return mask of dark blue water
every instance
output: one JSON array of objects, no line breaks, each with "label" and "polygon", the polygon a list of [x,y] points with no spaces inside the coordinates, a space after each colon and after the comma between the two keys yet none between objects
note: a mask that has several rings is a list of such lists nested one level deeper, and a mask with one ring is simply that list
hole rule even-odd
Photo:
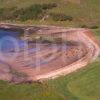
[{"label": "dark blue water", "polygon": [[17,47],[22,48],[24,44],[24,42],[18,38],[20,34],[20,32],[16,31],[12,31],[8,30],[0,29],[0,51],[5,52],[14,51],[16,47],[17,44]]}]

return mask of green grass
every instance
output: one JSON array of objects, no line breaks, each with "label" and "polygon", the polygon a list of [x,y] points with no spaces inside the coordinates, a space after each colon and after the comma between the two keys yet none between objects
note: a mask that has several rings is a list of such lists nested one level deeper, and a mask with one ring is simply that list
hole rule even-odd
[{"label": "green grass", "polygon": [[[13,6],[16,6],[20,8],[22,8],[22,7],[24,8],[27,7],[33,4],[36,4],[39,3],[39,4],[48,3],[55,1],[55,0],[0,0],[0,7],[11,7],[12,6],[13,7]],[[57,0],[56,0],[57,1]]]},{"label": "green grass", "polygon": [[75,27],[82,27],[80,26],[85,25],[90,26],[95,25],[100,27],[100,9],[99,2],[100,4],[99,0],[79,0],[81,1],[80,4],[74,3],[67,3],[67,0],[0,0],[0,7],[7,7],[16,6],[20,8],[22,7],[25,8],[33,4],[49,3],[54,3],[54,2],[58,4],[58,7],[48,10],[49,14],[50,12],[59,13],[63,13],[69,16],[71,16],[75,19],[74,20],[70,22],[71,21],[66,21],[60,22],[54,21],[50,18],[44,21],[32,20],[30,20],[23,23],[33,24],[37,24],[41,25],[39,24],[55,25],[60,26]]},{"label": "green grass", "polygon": [[100,59],[98,59],[98,61],[90,65],[92,67],[88,67],[85,71],[84,69],[83,71],[78,74],[80,75],[78,75],[68,83],[68,88],[71,93],[74,93],[72,94],[79,98],[79,100],[99,100],[100,96],[99,93],[100,95],[100,66],[99,68],[100,64]]},{"label": "green grass", "polygon": [[98,29],[94,29],[93,31],[97,37],[100,37],[100,28]]}]

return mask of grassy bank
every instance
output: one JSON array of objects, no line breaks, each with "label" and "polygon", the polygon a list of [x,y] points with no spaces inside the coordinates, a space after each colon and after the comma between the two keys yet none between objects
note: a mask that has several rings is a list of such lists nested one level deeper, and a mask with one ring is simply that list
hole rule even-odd
[{"label": "grassy bank", "polygon": [[39,4],[47,4],[56,3],[57,5],[58,6],[51,9],[46,10],[46,14],[45,12],[44,17],[49,14],[51,13],[56,14],[66,14],[64,15],[69,16],[73,18],[73,20],[71,21],[68,20],[64,21],[56,21],[54,20],[50,17],[49,17],[44,20],[39,19],[39,20],[30,19],[30,18],[27,20],[23,22],[18,20],[17,21],[15,20],[10,20],[8,21],[7,19],[7,22],[11,22],[16,23],[16,22],[18,23],[37,24],[41,25],[39,24],[55,25],[59,26],[76,27],[81,27],[85,26],[86,27],[90,27],[95,26],[100,27],[100,13],[99,13],[100,11],[99,2],[100,4],[99,0],[80,0],[80,3],[77,3],[77,0],[76,1],[76,3],[71,2],[69,2],[74,0],[47,0],[40,1],[42,0],[20,0],[22,1],[18,0],[9,0],[11,1],[7,0],[6,1],[4,0],[0,0],[0,8],[2,8],[17,7],[18,9],[22,8],[27,9],[25,8],[32,6],[30,5]]}]

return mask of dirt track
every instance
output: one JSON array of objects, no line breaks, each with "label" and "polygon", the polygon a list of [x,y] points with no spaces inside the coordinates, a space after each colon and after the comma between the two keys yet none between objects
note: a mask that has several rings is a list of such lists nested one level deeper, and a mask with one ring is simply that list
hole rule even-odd
[{"label": "dirt track", "polygon": [[[17,58],[12,62],[6,61],[7,63],[10,67],[10,69],[13,69],[21,73],[23,73],[27,74],[28,78],[27,76],[24,80],[21,78],[21,81],[28,81],[33,80],[31,81],[43,80],[52,78],[52,79],[57,77],[61,75],[65,75],[69,73],[73,72],[85,66],[89,63],[95,60],[99,55],[100,51],[99,47],[94,40],[95,40],[94,37],[90,38],[92,34],[87,34],[91,32],[87,29],[73,29],[75,28],[68,29],[59,27],[51,26],[35,26],[39,29],[36,31],[40,32],[37,34],[40,34],[45,33],[42,35],[47,35],[51,34],[57,37],[61,33],[66,34],[66,36],[64,35],[62,35],[62,39],[64,40],[73,41],[81,43],[81,48],[77,48],[79,47],[77,46],[69,46],[69,47],[65,52],[65,49],[62,53],[62,46],[57,46],[57,48],[54,48],[54,53],[52,53],[51,47],[50,45],[45,46],[44,44],[41,48],[42,48],[35,56],[34,52],[31,52],[27,55],[29,56],[25,58],[29,59],[25,61],[23,58],[24,52],[19,52],[19,54]],[[44,61],[43,59],[40,66],[40,68],[34,68],[33,66],[36,60],[35,58],[37,54],[37,58],[41,59],[42,57],[46,59],[47,59],[49,54],[50,55],[53,54],[55,55],[54,59],[53,59],[49,61],[45,64],[41,64],[45,62]],[[6,75],[0,78],[0,79],[9,80],[13,80],[13,77],[15,82],[16,81],[17,81],[19,77],[16,78],[15,79],[13,75],[11,77],[11,71],[5,72],[7,71],[2,71],[7,74],[4,74]],[[61,57],[61,55],[66,55],[67,52],[66,61],[63,61]],[[29,25],[28,30],[31,29],[31,31],[32,31],[34,27]],[[5,24],[1,24],[0,26],[3,27],[5,27]],[[7,28],[12,27],[7,24],[6,27]],[[78,58],[78,54],[79,56],[81,52],[81,56]],[[28,28],[26,27],[25,27],[26,29]],[[3,75],[3,74],[4,73],[0,74]],[[6,69],[6,64],[5,67]],[[22,25],[21,27],[23,27]],[[80,45],[78,46],[80,47]],[[70,56],[70,60],[69,58]],[[77,57],[78,59],[76,59]],[[37,61],[38,63],[38,60]]]}]

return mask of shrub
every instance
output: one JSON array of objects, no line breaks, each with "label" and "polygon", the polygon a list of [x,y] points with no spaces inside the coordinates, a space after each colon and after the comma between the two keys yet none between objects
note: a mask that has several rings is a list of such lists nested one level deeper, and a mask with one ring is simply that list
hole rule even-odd
[{"label": "shrub", "polygon": [[39,19],[39,16],[42,14],[43,10],[42,12],[42,7],[41,6],[36,4],[37,5],[33,5],[25,9],[21,8],[23,9],[16,10],[14,15],[19,19],[23,21],[30,19]]},{"label": "shrub", "polygon": [[88,28],[88,26],[86,25],[82,25],[81,28]]},{"label": "shrub", "polygon": [[51,3],[49,4],[35,4],[31,6],[26,8],[22,8],[18,9],[17,7],[5,8],[0,8],[0,20],[19,20],[24,21],[34,19],[42,19],[46,12],[45,10],[49,9],[53,9],[52,8],[57,6],[56,3]]},{"label": "shrub", "polygon": [[91,27],[86,25],[82,25],[81,28],[85,28],[96,29],[100,27],[97,26],[91,26]]},{"label": "shrub", "polygon": [[71,21],[74,19],[70,16],[68,16],[64,14],[60,13],[61,14],[56,14],[52,13],[51,16],[52,17],[54,21],[68,21],[66,20]]},{"label": "shrub", "polygon": [[94,29],[100,28],[97,26],[92,26],[89,28]]},{"label": "shrub", "polygon": [[58,6],[57,5],[56,3],[51,3],[49,4],[44,4],[40,5],[42,6],[42,9],[47,10],[47,9],[51,9]]}]

